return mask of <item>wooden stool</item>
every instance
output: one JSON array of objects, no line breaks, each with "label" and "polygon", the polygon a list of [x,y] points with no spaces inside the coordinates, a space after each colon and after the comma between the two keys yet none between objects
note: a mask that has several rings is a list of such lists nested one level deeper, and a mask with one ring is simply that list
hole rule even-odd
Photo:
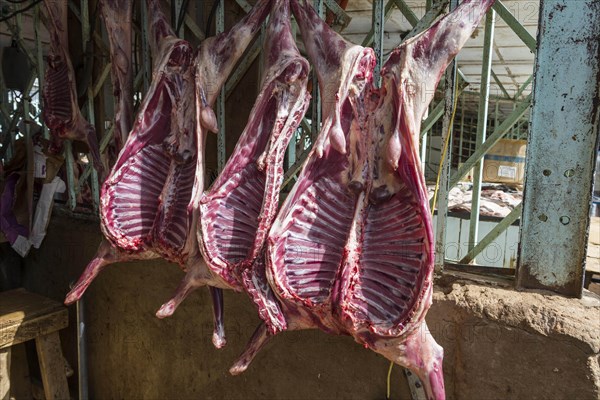
[{"label": "wooden stool", "polygon": [[58,399],[62,400],[70,398],[65,371],[65,363],[62,353],[58,331],[68,326],[68,313],[66,308],[61,304],[55,301],[39,295],[31,293],[23,289],[18,289],[0,293],[0,400],[10,399],[10,354],[11,346],[31,340],[35,340],[46,400]]}]

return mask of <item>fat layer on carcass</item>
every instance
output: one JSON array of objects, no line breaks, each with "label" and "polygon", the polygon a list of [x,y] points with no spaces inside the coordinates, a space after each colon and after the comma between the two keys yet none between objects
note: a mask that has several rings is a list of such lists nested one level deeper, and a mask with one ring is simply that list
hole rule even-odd
[{"label": "fat layer on carcass", "polygon": [[79,106],[77,96],[75,75],[68,51],[68,30],[67,25],[68,9],[67,0],[44,0],[46,12],[47,26],[50,36],[50,54],[48,55],[42,92],[43,114],[44,122],[48,128],[52,137],[52,151],[59,151],[65,139],[81,141],[87,144],[96,170],[102,175],[103,169],[95,129],[82,115]]},{"label": "fat layer on carcass", "polygon": [[[444,70],[475,29],[494,0],[467,0],[457,9],[421,34],[407,41],[394,50],[382,70],[382,88],[374,87],[372,73],[375,58],[371,50],[347,42],[321,21],[306,0],[292,0],[292,9],[298,21],[309,57],[318,75],[323,107],[323,126],[294,188],[287,198],[269,233],[266,255],[267,278],[280,302],[289,329],[319,328],[331,333],[352,335],[357,342],[414,371],[422,380],[429,398],[445,399],[442,369],[442,350],[428,332],[424,317],[431,303],[433,263],[433,239],[431,218],[425,184],[418,153],[418,135],[423,116]],[[269,336],[266,326],[258,329],[246,351],[230,371],[236,373],[242,372]]]},{"label": "fat layer on carcass", "polygon": [[[202,253],[210,268],[235,288],[244,287],[249,288],[253,298],[261,303],[260,310],[264,310],[266,300],[255,296],[260,292],[251,286],[258,285],[266,289],[266,282],[260,284],[260,277],[265,276],[261,270],[253,277],[253,264],[262,251],[266,236],[277,211],[281,184],[283,176],[283,159],[290,139],[297,129],[308,106],[310,97],[306,90],[309,67],[308,61],[300,55],[290,29],[289,5],[287,0],[275,0],[266,33],[265,61],[266,70],[259,95],[251,112],[247,125],[225,167],[207,194],[201,199],[200,214],[201,229],[199,237]],[[243,280],[242,273],[250,274]]]}]

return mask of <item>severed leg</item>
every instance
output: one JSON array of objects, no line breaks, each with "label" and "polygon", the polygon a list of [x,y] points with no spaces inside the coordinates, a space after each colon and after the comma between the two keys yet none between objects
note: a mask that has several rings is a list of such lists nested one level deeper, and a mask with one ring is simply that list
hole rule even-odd
[{"label": "severed leg", "polygon": [[213,317],[214,329],[213,333],[212,340],[214,346],[219,349],[225,346],[226,342],[225,330],[224,330],[223,307],[223,290],[212,286],[208,286],[212,298],[213,306]]},{"label": "severed leg", "polygon": [[373,346],[373,350],[384,356],[391,361],[401,366],[408,368],[418,376],[423,384],[429,400],[445,400],[444,380],[442,367],[443,357],[443,348],[436,343],[431,334],[424,320],[423,320],[417,329],[416,329],[407,337],[377,340]]},{"label": "severed leg", "polygon": [[87,266],[75,285],[67,295],[64,303],[67,305],[73,304],[81,298],[88,287],[92,282],[105,267],[111,264],[121,261],[125,261],[127,257],[110,244],[106,239],[103,239],[94,258]]},{"label": "severed leg", "polygon": [[268,331],[268,329],[265,323],[261,323],[256,329],[245,350],[230,369],[229,372],[233,375],[238,375],[245,371],[258,353],[273,336]]}]

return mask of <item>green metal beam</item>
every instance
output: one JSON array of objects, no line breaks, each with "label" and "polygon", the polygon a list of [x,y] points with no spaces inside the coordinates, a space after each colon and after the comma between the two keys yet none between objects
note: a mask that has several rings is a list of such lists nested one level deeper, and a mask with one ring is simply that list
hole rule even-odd
[{"label": "green metal beam", "polygon": [[520,120],[527,111],[531,105],[531,93],[515,109],[494,131],[487,139],[458,170],[450,179],[450,187],[454,187],[468,172],[478,161],[482,159],[487,152],[501,139],[508,133],[513,126]]},{"label": "green metal beam", "polygon": [[514,98],[515,100],[519,100],[518,99],[531,83],[533,80],[533,74],[532,74],[521,87],[517,92]]},{"label": "green metal beam", "polygon": [[416,15],[412,10],[411,7],[406,4],[404,0],[394,0],[394,3],[405,17],[410,24],[414,27],[418,24],[419,20],[419,19]]},{"label": "green metal beam", "polygon": [[536,40],[514,16],[504,5],[501,0],[497,0],[492,7],[498,14],[517,35],[528,47],[534,54],[537,47]]},{"label": "green metal beam", "polygon": [[63,153],[65,158],[65,165],[67,177],[68,196],[68,200],[67,202],[69,209],[74,210],[77,204],[77,197],[75,184],[74,165],[74,160],[72,148],[72,144],[70,140],[66,140],[64,143],[64,149]]},{"label": "green metal beam", "polygon": [[283,188],[292,180],[295,175],[299,172],[311,151],[310,147],[309,149],[305,149],[299,158],[297,158],[293,165],[286,171],[281,187]]},{"label": "green metal beam", "polygon": [[311,130],[311,126],[307,119],[305,118],[304,117],[301,121],[301,126],[306,132],[310,132]]},{"label": "green metal beam", "polygon": [[252,6],[248,1],[244,0],[236,0],[236,3],[247,13],[251,12]]},{"label": "green metal beam", "polygon": [[[384,10],[384,21],[387,21],[391,15],[392,12],[394,7],[394,0],[389,0],[386,4]],[[373,42],[375,32],[373,26],[366,36],[361,45],[364,47],[366,47],[370,46]]]},{"label": "green metal beam", "polygon": [[13,134],[16,128],[20,116],[23,112],[22,104],[19,104],[13,114],[12,119],[4,103],[0,103],[0,108],[5,119],[10,121],[7,128],[4,131],[5,136],[2,142],[2,147],[0,150],[0,159],[3,159],[7,151],[12,140]]},{"label": "green metal beam", "polygon": [[[110,53],[109,52],[108,46],[102,38],[98,33],[98,31],[94,31],[93,35],[94,43],[98,46],[102,53],[106,54]],[[73,0],[69,0],[68,5],[69,8],[78,21],[83,24],[81,13],[77,4]]]},{"label": "green metal beam", "polygon": [[413,28],[403,39],[404,41],[417,35],[425,30],[430,27],[433,22],[442,14],[449,4],[451,0],[440,0],[430,7],[424,16],[417,23]]},{"label": "green metal beam", "polygon": [[187,12],[186,11],[184,18],[184,23],[196,38],[201,41],[205,39],[206,35],[205,34],[202,30],[196,23],[192,17],[191,18]]},{"label": "green metal beam", "polygon": [[263,40],[261,34],[254,42],[248,51],[247,51],[238,67],[228,80],[225,86],[225,99],[228,99],[243,77],[254,62],[260,53],[262,49]]},{"label": "green metal beam", "polygon": [[511,97],[504,86],[500,81],[498,77],[494,71],[492,70],[491,69],[491,74],[495,82],[498,86],[505,96],[506,98],[510,99]]},{"label": "green metal beam", "polygon": [[444,101],[439,101],[437,104],[429,114],[427,118],[423,121],[420,134],[421,139],[425,134],[425,133],[429,131],[442,116],[444,112]]},{"label": "green metal beam", "polygon": [[522,211],[522,203],[521,203],[516,207],[500,222],[474,247],[457,263],[463,264],[467,264],[474,260],[476,256],[480,254],[483,250],[502,234],[511,225],[520,218]]},{"label": "green metal beam", "polygon": [[92,91],[92,97],[94,98],[97,96],[105,82],[109,74],[112,63],[108,62],[104,67],[97,81],[93,86]]},{"label": "green metal beam", "polygon": [[332,0],[324,0],[324,3],[327,7],[336,17],[335,23],[340,26],[339,32],[340,31],[347,27],[351,20],[351,17],[346,13],[344,9],[342,9],[336,1]]},{"label": "green metal beam", "polygon": [[[424,138],[423,137],[427,131],[428,132],[443,115],[445,106],[444,101],[440,101],[430,112],[428,116],[423,122],[421,126],[420,138]],[[457,88],[458,94],[456,95],[460,96],[468,85],[466,82],[460,82]]]}]

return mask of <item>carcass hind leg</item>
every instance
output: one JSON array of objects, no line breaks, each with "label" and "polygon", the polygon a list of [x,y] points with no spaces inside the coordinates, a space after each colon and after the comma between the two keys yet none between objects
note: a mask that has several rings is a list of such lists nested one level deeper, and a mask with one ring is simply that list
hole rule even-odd
[{"label": "carcass hind leg", "polygon": [[245,371],[258,353],[273,336],[273,335],[269,333],[268,329],[265,323],[261,323],[257,328],[241,356],[236,361],[229,371],[232,375],[238,375]]},{"label": "carcass hind leg", "polygon": [[68,305],[72,304],[80,299],[88,287],[92,282],[105,267],[116,262],[120,261],[118,251],[107,241],[103,239],[98,249],[94,258],[87,266],[75,285],[67,295],[64,303]]},{"label": "carcass hind leg", "polygon": [[182,303],[189,294],[198,288],[205,285],[205,279],[200,277],[195,268],[190,267],[187,272],[184,278],[179,285],[175,292],[174,296],[160,307],[160,309],[156,312],[156,316],[161,319],[172,315],[180,304]]},{"label": "carcass hind leg", "polygon": [[[189,294],[198,288],[205,285],[205,279],[199,276],[197,269],[191,267],[178,287],[173,297],[167,302],[163,304],[157,312],[156,316],[161,319],[172,315],[180,304],[182,303]],[[213,308],[213,315],[214,329],[212,339],[213,345],[218,349],[224,347],[226,343],[223,316],[223,293],[221,289],[215,287],[209,286],[209,290],[212,298]]]},{"label": "carcass hind leg", "polygon": [[226,345],[226,339],[224,327],[223,310],[223,290],[209,285],[209,290],[212,298],[213,306],[213,315],[214,329],[212,339],[213,344],[218,350]]},{"label": "carcass hind leg", "polygon": [[435,342],[428,329],[425,321],[422,321],[419,327],[412,332],[407,338],[379,339],[373,348],[376,352],[381,354],[391,361],[397,364],[408,368],[418,376],[422,382],[427,395],[428,400],[445,400],[444,380],[442,367],[443,357],[443,349]]}]

